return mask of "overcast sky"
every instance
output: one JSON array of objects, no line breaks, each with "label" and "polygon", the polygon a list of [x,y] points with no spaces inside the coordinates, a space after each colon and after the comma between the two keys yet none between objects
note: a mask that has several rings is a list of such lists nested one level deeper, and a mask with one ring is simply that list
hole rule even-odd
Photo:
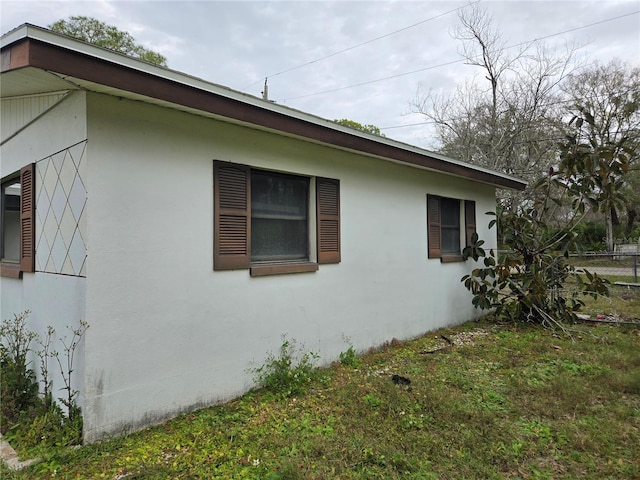
[{"label": "overcast sky", "polygon": [[[25,22],[45,27],[57,20],[74,15],[91,16],[131,33],[137,42],[166,56],[169,68],[260,97],[267,76],[270,100],[329,119],[347,118],[365,124],[378,125],[388,137],[426,148],[436,148],[428,125],[399,126],[424,122],[424,118],[410,112],[410,102],[418,92],[437,91],[445,92],[476,76],[481,82],[480,70],[462,63],[459,53],[460,41],[452,37],[460,8],[470,8],[466,1],[234,1],[64,1],[0,0],[0,25],[3,34]],[[577,53],[583,62],[599,61],[604,64],[615,57],[640,67],[640,0],[601,0],[595,1],[529,0],[491,1],[481,0],[480,5],[488,10],[507,45],[515,45],[541,38],[552,50],[573,43],[583,46]]]}]

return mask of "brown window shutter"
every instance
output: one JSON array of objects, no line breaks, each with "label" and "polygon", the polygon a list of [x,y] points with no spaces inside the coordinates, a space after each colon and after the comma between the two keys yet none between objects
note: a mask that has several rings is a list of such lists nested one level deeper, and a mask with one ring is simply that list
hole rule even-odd
[{"label": "brown window shutter", "polygon": [[475,201],[465,200],[465,222],[466,242],[466,246],[470,246],[472,242],[471,240],[472,236],[476,231],[476,214]]},{"label": "brown window shutter", "polygon": [[431,195],[427,195],[427,214],[428,236],[428,258],[441,258],[441,218],[440,197]]},{"label": "brown window shutter", "polygon": [[340,216],[340,187],[339,180],[322,178],[316,178],[316,185],[317,231],[317,261],[321,264],[339,263],[341,259]]},{"label": "brown window shutter", "polygon": [[250,232],[250,207],[251,203],[250,194],[250,170],[247,166],[215,161],[214,166],[214,270],[244,269],[249,268],[251,251],[250,241],[251,237]]},{"label": "brown window shutter", "polygon": [[35,164],[29,164],[21,169],[20,176],[20,270],[24,272],[35,272],[35,168]]}]

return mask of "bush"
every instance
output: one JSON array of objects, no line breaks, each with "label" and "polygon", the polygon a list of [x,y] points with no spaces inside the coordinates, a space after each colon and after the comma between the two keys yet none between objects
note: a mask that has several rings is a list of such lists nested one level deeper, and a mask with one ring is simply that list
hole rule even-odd
[{"label": "bush", "polygon": [[585,251],[602,251],[606,250],[605,240],[606,236],[606,228],[604,224],[589,221],[578,225],[576,228],[576,232]]},{"label": "bush", "polygon": [[1,340],[0,347],[0,431],[4,434],[8,429],[19,421],[21,415],[35,407],[38,402],[38,386],[33,370],[29,367],[28,354],[30,350],[30,345],[36,336],[34,332],[29,331],[26,326],[26,322],[29,312],[27,311],[9,320],[4,320],[0,326],[0,336]]},{"label": "bush", "polygon": [[[21,455],[27,452],[32,454],[48,447],[61,447],[81,443],[83,423],[80,409],[77,405],[75,399],[77,392],[71,388],[71,377],[75,350],[89,325],[81,320],[79,328],[71,329],[72,336],[70,340],[65,337],[59,339],[64,348],[63,356],[51,348],[51,341],[55,331],[49,326],[44,341],[34,332],[27,329],[27,318],[30,312],[26,311],[9,320],[3,320],[0,326],[0,419],[1,431],[21,451]],[[66,397],[58,400],[66,407],[66,414],[51,394],[48,373],[48,358],[54,358],[59,367],[65,384]],[[34,371],[29,366],[30,352],[40,357],[42,380],[44,392],[40,395]],[[35,340],[42,349],[34,352],[31,347],[31,343]]]},{"label": "bush", "polygon": [[352,345],[346,351],[339,354],[339,359],[341,364],[352,367],[356,369],[360,367],[360,359],[357,355]]},{"label": "bush", "polygon": [[274,392],[288,397],[303,393],[309,385],[312,380],[319,378],[320,374],[316,362],[319,357],[316,353],[300,351],[296,354],[296,344],[295,340],[290,341],[283,337],[283,341],[277,358],[273,353],[269,353],[264,365],[254,370],[255,379],[257,383]]}]

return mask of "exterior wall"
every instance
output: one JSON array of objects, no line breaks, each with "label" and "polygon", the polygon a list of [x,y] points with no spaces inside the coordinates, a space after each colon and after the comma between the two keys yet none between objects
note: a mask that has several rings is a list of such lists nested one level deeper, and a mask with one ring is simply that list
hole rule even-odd
[{"label": "exterior wall", "polygon": [[[395,338],[410,338],[444,325],[462,322],[477,315],[459,278],[471,270],[471,262],[447,263],[427,259],[426,193],[476,200],[479,235],[495,244],[495,231],[489,232],[484,212],[495,209],[494,188],[271,134],[139,103],[88,93],[88,134],[92,148],[88,171],[91,211],[88,221],[91,275],[87,277],[87,320],[91,325],[86,335],[85,439],[89,441],[157,422],[185,410],[226,400],[253,387],[250,369],[261,365],[268,352],[277,352],[284,334],[318,354],[326,364],[348,348],[345,338],[359,351]],[[318,272],[250,278],[248,270],[213,272],[213,163],[214,159],[311,176],[338,178],[341,183],[342,263],[321,266]]]},{"label": "exterior wall", "polygon": [[[60,336],[70,338],[68,327],[75,328],[85,316],[85,271],[86,247],[81,237],[86,235],[84,218],[87,194],[83,184],[86,138],[86,101],[84,92],[62,92],[49,95],[2,99],[2,144],[0,155],[2,159],[0,177],[9,175],[29,163],[36,162],[36,273],[24,273],[21,279],[0,277],[0,306],[2,319],[8,319],[27,310],[31,312],[28,318],[28,327],[43,337],[49,325],[57,332],[50,346],[64,356]],[[84,390],[84,355],[82,343],[76,354],[72,387],[80,392]],[[57,393],[63,385],[57,366],[50,364],[49,368],[53,382],[53,392]],[[39,362],[34,353],[32,368],[39,374]],[[82,407],[83,399],[81,393],[77,400]]]}]

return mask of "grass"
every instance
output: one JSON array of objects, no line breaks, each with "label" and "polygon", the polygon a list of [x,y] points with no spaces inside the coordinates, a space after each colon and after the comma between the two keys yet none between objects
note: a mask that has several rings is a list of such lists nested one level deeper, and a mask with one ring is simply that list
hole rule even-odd
[{"label": "grass", "polygon": [[623,321],[640,321],[640,287],[632,287],[615,285],[616,281],[631,282],[630,278],[606,275],[603,277],[610,281],[609,289],[610,293],[609,297],[604,297],[600,296],[594,300],[592,297],[581,297],[585,302],[585,306],[581,309],[580,313],[586,314],[595,319],[598,315],[602,315]]},{"label": "grass", "polygon": [[[58,452],[35,467],[17,473],[1,470],[2,478],[127,479],[221,478],[276,479],[450,479],[454,478],[513,479],[640,479],[640,325],[576,325],[570,335],[525,325],[497,325],[486,323],[469,323],[459,327],[438,331],[409,342],[394,342],[359,358],[358,365],[337,363],[331,367],[301,395],[288,397],[260,389],[229,403],[188,414],[159,426],[73,451]],[[393,374],[409,378],[410,385],[393,383]]]}]

